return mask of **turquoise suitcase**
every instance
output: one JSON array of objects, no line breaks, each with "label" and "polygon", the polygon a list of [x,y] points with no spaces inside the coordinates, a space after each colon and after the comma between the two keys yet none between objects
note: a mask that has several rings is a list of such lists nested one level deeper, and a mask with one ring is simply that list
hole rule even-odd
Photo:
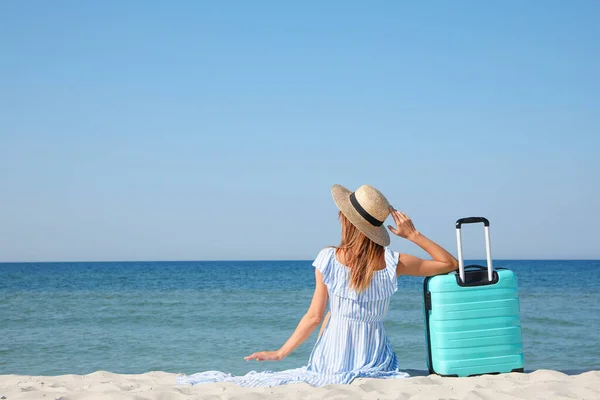
[{"label": "turquoise suitcase", "polygon": [[[481,217],[460,218],[456,223],[459,268],[458,272],[428,277],[424,279],[424,305],[427,358],[427,366],[431,374],[461,377],[496,373],[523,372],[524,362],[517,282],[514,272],[508,269],[492,267],[489,227],[489,220]],[[487,267],[476,265],[464,266],[462,254],[461,225],[472,223],[484,223],[486,242]]]}]

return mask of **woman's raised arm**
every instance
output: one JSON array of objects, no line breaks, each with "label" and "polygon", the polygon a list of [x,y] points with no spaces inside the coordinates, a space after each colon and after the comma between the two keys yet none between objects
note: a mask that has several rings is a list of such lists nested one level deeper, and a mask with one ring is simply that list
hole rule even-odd
[{"label": "woman's raised arm", "polygon": [[434,260],[425,260],[418,257],[407,254],[400,255],[396,271],[396,275],[431,276],[450,272],[458,268],[458,262],[450,253],[440,246],[417,231],[409,217],[402,213],[390,207],[392,215],[397,226],[396,228],[390,225],[388,227],[392,233],[411,241],[419,246],[431,256]]}]

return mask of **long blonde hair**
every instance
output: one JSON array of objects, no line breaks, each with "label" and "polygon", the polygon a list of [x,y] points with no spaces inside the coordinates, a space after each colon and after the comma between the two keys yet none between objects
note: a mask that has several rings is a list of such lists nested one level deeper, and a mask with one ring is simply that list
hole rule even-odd
[{"label": "long blonde hair", "polygon": [[360,292],[368,287],[371,281],[373,274],[379,266],[384,251],[384,247],[374,242],[366,236],[359,230],[346,218],[341,211],[338,215],[341,223],[342,231],[341,243],[336,249],[343,249],[345,258],[345,265],[351,269],[351,273],[350,286]]}]

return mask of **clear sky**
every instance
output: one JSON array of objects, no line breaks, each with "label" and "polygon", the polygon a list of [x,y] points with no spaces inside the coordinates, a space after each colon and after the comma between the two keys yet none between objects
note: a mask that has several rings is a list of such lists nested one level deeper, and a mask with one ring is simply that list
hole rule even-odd
[{"label": "clear sky", "polygon": [[[339,243],[339,226],[329,187],[336,182],[353,190],[366,182],[379,188],[394,206],[412,217],[418,229],[456,254],[454,223],[458,217],[480,215],[491,219],[493,258],[600,258],[600,1],[557,1],[301,2],[259,1],[15,1],[0,1],[0,261],[280,259],[312,259],[323,246]],[[483,257],[482,227],[465,227],[466,257]],[[415,246],[395,237],[393,249],[423,255]]]}]

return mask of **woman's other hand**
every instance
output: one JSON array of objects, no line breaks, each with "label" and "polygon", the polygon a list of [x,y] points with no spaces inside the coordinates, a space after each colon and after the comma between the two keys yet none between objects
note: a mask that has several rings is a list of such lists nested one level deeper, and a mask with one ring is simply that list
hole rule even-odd
[{"label": "woman's other hand", "polygon": [[403,213],[396,210],[390,205],[390,212],[397,226],[395,229],[392,225],[388,225],[388,228],[391,232],[400,237],[411,240],[419,234],[412,222],[410,218]]},{"label": "woman's other hand", "polygon": [[257,352],[250,355],[251,356],[244,357],[244,359],[248,361],[252,360],[263,361],[267,360],[270,361],[279,361],[283,358],[282,354],[278,351],[264,351],[262,352]]}]

